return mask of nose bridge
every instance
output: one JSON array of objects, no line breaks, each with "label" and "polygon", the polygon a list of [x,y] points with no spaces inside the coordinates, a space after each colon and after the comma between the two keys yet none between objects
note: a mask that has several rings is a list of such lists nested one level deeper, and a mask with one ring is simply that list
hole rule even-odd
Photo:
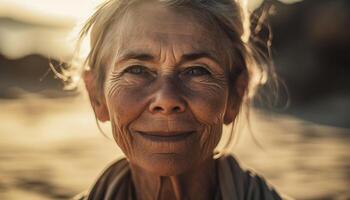
[{"label": "nose bridge", "polygon": [[168,75],[164,75],[159,82],[159,86],[154,93],[154,97],[151,103],[149,108],[152,113],[156,113],[169,114],[183,112],[185,109],[185,102],[181,94],[181,92],[177,82],[174,78]]},{"label": "nose bridge", "polygon": [[170,91],[177,92],[177,87],[176,83],[174,79],[175,79],[170,71],[164,71],[160,78],[160,85],[158,90],[162,92],[168,92]]}]

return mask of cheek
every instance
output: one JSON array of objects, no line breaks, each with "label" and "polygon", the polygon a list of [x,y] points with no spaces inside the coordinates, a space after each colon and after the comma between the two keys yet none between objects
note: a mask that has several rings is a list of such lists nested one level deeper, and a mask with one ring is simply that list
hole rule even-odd
[{"label": "cheek", "polygon": [[133,157],[132,138],[129,131],[129,127],[130,123],[134,120],[141,114],[144,109],[145,105],[144,101],[145,101],[144,95],[144,91],[120,84],[114,84],[113,86],[109,87],[105,90],[107,95],[106,94],[106,99],[110,117],[112,127],[113,135],[116,141],[119,146],[128,157]]},{"label": "cheek", "polygon": [[223,84],[205,84],[207,85],[193,86],[191,89],[188,102],[189,102],[189,106],[195,118],[199,121],[203,128],[199,143],[200,147],[200,152],[203,157],[211,156],[214,149],[219,142],[221,138],[223,121],[226,105],[227,104],[228,88]]},{"label": "cheek", "polygon": [[121,125],[126,125],[131,121],[137,117],[140,113],[143,107],[144,107],[142,103],[142,95],[139,91],[134,89],[121,88],[117,90],[115,90],[115,92],[108,95],[107,100],[108,108],[111,116]]},{"label": "cheek", "polygon": [[190,87],[188,87],[188,97],[189,107],[195,116],[201,123],[209,125],[219,124],[223,122],[223,118],[227,102],[228,90],[224,84],[206,83],[207,84],[197,85],[194,84]]}]

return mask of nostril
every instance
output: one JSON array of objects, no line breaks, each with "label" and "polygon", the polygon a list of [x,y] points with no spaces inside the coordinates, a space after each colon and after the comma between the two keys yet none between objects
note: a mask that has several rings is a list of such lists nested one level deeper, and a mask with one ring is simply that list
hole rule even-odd
[{"label": "nostril", "polygon": [[160,112],[164,110],[160,107],[158,106],[157,106],[153,108],[154,113],[155,112]]},{"label": "nostril", "polygon": [[182,112],[183,109],[179,106],[176,106],[168,109],[164,108],[161,106],[156,106],[151,109],[153,111],[151,112],[158,113],[178,113]]},{"label": "nostril", "polygon": [[181,108],[177,106],[172,109],[174,113],[175,112],[176,113],[181,112]]}]

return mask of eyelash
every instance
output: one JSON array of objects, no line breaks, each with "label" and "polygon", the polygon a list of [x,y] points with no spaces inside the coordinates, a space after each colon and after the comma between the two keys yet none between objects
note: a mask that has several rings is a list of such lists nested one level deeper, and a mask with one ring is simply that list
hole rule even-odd
[{"label": "eyelash", "polygon": [[[185,69],[182,73],[183,75],[194,76],[202,76],[211,75],[211,72],[207,69],[205,67],[199,66],[193,66]],[[127,73],[135,75],[141,75],[146,73],[150,73],[148,69],[145,67],[141,65],[131,65],[133,66],[129,66],[126,70],[125,68],[124,73]]]},{"label": "eyelash", "polygon": [[[138,65],[131,65],[133,66],[129,66],[126,70],[125,68],[124,73],[129,73],[135,75],[140,75],[148,72],[148,71],[144,66]],[[137,70],[139,71],[136,71]]]},{"label": "eyelash", "polygon": [[[195,66],[187,68],[184,72],[185,75],[194,76],[204,76],[209,75],[211,74],[209,70],[204,67],[200,66]],[[197,71],[197,75],[196,73]]]}]

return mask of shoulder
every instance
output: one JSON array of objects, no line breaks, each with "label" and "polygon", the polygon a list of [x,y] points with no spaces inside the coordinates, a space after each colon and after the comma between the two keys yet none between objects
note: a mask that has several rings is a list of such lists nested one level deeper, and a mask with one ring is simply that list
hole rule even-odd
[{"label": "shoulder", "polygon": [[75,196],[72,200],[77,200],[98,199],[102,199],[103,197],[111,195],[111,191],[114,191],[115,188],[120,188],[126,181],[129,177],[129,175],[130,169],[128,161],[124,158],[122,158],[117,160],[112,163],[107,167],[104,169],[90,189]]},{"label": "shoulder", "polygon": [[268,184],[264,178],[251,171],[242,169],[241,167],[233,155],[229,154],[223,154],[217,159],[218,165],[218,174],[221,193],[224,198],[222,199],[257,200],[282,200],[282,199],[275,189]]}]

